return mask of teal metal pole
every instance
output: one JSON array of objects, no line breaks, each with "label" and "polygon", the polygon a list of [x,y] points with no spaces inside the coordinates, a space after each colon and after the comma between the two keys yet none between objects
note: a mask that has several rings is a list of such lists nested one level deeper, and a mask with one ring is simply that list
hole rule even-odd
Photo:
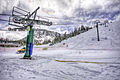
[{"label": "teal metal pole", "polygon": [[33,49],[33,42],[34,30],[32,28],[33,26],[32,25],[28,25],[28,26],[30,30],[29,29],[29,34],[27,36],[26,46],[26,50],[25,54],[23,58],[26,59],[31,59],[31,57]]}]

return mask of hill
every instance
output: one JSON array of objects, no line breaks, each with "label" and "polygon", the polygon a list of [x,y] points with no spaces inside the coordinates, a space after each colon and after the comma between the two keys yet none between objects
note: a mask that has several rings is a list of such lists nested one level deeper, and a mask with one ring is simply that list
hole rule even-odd
[{"label": "hill", "polygon": [[115,21],[117,22],[110,23],[109,22],[108,27],[103,26],[99,26],[100,40],[101,41],[97,41],[97,34],[96,30],[97,32],[96,28],[90,30],[86,32],[76,36],[63,41],[62,42],[55,45],[54,46],[62,47],[64,46],[63,44],[64,42],[67,46],[68,44],[68,48],[75,49],[116,49],[120,48],[120,35],[119,37],[120,33],[120,21]]}]

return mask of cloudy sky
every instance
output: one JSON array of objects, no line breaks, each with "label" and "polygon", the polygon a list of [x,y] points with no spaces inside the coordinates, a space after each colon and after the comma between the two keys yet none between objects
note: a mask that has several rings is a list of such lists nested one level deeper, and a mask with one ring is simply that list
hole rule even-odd
[{"label": "cloudy sky", "polygon": [[0,13],[4,13],[9,12],[11,11],[13,6],[17,6],[23,8],[27,10],[32,11],[38,7],[39,6],[40,6],[40,10],[38,11],[38,15],[42,17],[49,18],[52,22],[62,24],[72,25],[75,24],[88,24],[97,19],[102,20],[107,20],[105,19],[112,20],[119,20],[120,18],[120,0],[0,0]]}]

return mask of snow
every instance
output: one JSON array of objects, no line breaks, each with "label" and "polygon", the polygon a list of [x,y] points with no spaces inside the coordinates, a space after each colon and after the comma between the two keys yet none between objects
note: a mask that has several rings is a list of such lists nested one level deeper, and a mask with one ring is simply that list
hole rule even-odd
[{"label": "snow", "polygon": [[109,22],[108,27],[100,26],[99,27],[100,41],[97,41],[97,34],[96,30],[97,32],[96,28],[89,30],[88,32],[82,33],[81,34],[76,36],[63,41],[62,42],[55,45],[55,47],[57,46],[61,47],[62,46],[63,48],[63,45],[61,44],[66,43],[68,46],[68,48],[75,49],[120,49],[120,35],[119,37],[120,33],[120,21],[116,21],[118,22],[110,23]]},{"label": "snow", "polygon": [[[32,60],[20,59],[25,55],[23,54],[16,54],[15,51],[19,48],[0,48],[1,49],[0,56],[0,80],[120,80],[120,54],[119,52],[120,50],[72,50],[63,48],[63,49],[59,48],[55,49],[54,48],[46,50],[47,51],[42,50],[39,48],[34,48],[34,53],[32,57]],[[77,61],[102,62],[107,62],[105,63],[98,64],[96,63],[90,63],[72,62],[58,62],[55,60],[73,61]]]}]

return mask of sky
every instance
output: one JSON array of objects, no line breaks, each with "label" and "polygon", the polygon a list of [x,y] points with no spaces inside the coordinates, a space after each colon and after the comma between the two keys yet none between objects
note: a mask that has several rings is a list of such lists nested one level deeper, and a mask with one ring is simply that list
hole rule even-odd
[{"label": "sky", "polygon": [[120,19],[120,0],[0,0],[0,13],[7,13],[11,11],[13,6],[17,6],[22,8],[31,12],[33,11],[39,6],[40,8],[37,14],[38,15],[42,17],[46,18],[53,22],[54,24],[71,25],[76,25],[76,26],[80,24],[84,24],[89,25],[95,20],[111,20],[115,21]]}]

